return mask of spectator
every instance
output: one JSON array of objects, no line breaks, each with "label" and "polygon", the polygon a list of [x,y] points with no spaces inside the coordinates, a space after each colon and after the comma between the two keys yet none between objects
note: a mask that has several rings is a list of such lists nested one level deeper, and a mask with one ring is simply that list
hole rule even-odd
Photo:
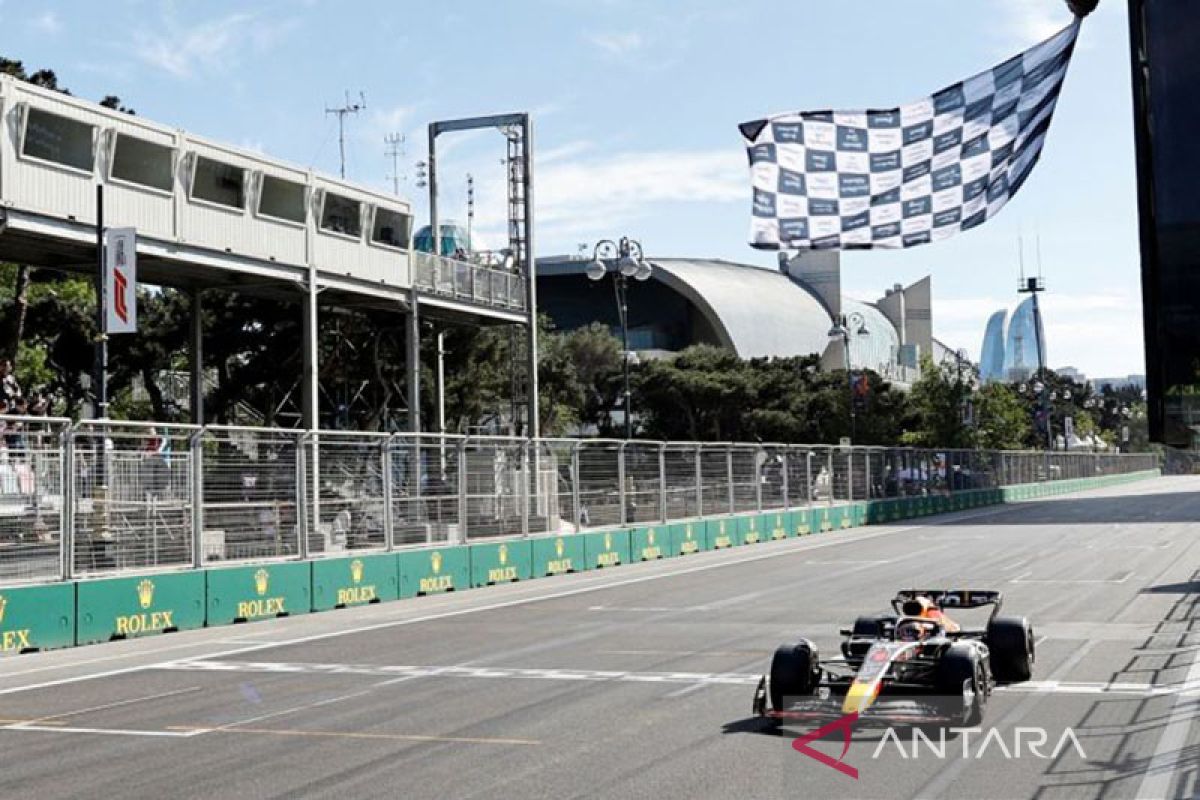
[{"label": "spectator", "polygon": [[0,396],[11,403],[21,396],[21,390],[14,373],[12,360],[5,359],[0,362]]}]

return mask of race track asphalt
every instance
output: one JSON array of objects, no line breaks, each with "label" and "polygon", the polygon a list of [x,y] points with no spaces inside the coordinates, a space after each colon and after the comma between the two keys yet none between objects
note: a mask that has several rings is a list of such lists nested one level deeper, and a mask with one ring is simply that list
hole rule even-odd
[{"label": "race track asphalt", "polygon": [[[453,594],[12,658],[0,662],[0,778],[9,797],[427,798],[1070,798],[1194,797],[1200,772],[1200,734],[1195,723],[1200,695],[1200,477],[1168,477],[1055,498]],[[951,735],[943,751],[874,730],[857,730],[842,762],[858,770],[857,780],[793,749],[792,741],[815,726],[797,723],[778,734],[750,714],[753,685],[776,645],[803,635],[836,653],[839,629],[859,614],[883,610],[895,589],[913,586],[1001,589],[1007,613],[1027,615],[1035,625],[1039,653],[1032,684],[1001,689],[991,697],[981,733]],[[843,747],[836,735],[812,746],[836,759]],[[1028,750],[1039,729],[1046,738],[1039,758]],[[1069,728],[1077,743],[1057,747]]]}]

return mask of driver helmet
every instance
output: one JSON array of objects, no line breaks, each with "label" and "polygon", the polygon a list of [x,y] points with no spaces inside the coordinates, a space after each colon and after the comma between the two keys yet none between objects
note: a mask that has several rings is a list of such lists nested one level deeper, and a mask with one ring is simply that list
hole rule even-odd
[{"label": "driver helmet", "polygon": [[897,641],[910,642],[920,641],[927,635],[928,631],[925,625],[914,620],[903,620],[897,626],[895,630],[895,637]]},{"label": "driver helmet", "polygon": [[935,604],[927,596],[922,595],[905,600],[900,609],[905,616],[927,618],[931,618],[937,616],[939,610]]}]

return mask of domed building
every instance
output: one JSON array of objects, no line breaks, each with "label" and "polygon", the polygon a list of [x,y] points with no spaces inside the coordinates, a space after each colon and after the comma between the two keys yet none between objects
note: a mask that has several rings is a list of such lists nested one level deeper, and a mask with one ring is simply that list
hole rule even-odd
[{"label": "domed building", "polygon": [[[782,260],[777,269],[704,258],[649,258],[654,268],[645,282],[631,281],[627,295],[630,348],[647,357],[666,357],[691,345],[704,343],[727,348],[743,358],[818,355],[824,369],[845,369],[844,338],[830,335],[837,322],[844,322],[848,335],[852,369],[869,369],[904,387],[917,379],[921,355],[928,353],[937,361],[958,356],[932,336],[931,282],[928,276],[907,287],[897,284],[873,304],[841,295],[840,254],[826,250]],[[560,330],[573,330],[599,321],[619,336],[620,326],[611,276],[595,282],[587,277],[588,257],[555,257],[538,260],[538,304]]]}]

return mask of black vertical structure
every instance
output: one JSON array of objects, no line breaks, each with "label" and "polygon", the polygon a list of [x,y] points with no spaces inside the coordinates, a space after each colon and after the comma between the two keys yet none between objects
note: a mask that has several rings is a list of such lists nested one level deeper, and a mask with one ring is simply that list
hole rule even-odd
[{"label": "black vertical structure", "polygon": [[97,329],[94,350],[94,384],[95,400],[94,415],[96,419],[108,418],[107,379],[108,356],[107,352],[106,315],[107,305],[105,271],[104,234],[104,193],[102,184],[96,184],[96,239],[97,261],[95,282],[96,300],[96,321]]},{"label": "black vertical structure", "polygon": [[1178,447],[1193,448],[1200,445],[1200,192],[1200,149],[1196,145],[1196,131],[1200,129],[1200,61],[1195,56],[1195,47],[1200,38],[1200,5],[1176,0],[1129,0],[1131,68],[1138,181],[1138,195],[1148,411],[1151,439]]}]

